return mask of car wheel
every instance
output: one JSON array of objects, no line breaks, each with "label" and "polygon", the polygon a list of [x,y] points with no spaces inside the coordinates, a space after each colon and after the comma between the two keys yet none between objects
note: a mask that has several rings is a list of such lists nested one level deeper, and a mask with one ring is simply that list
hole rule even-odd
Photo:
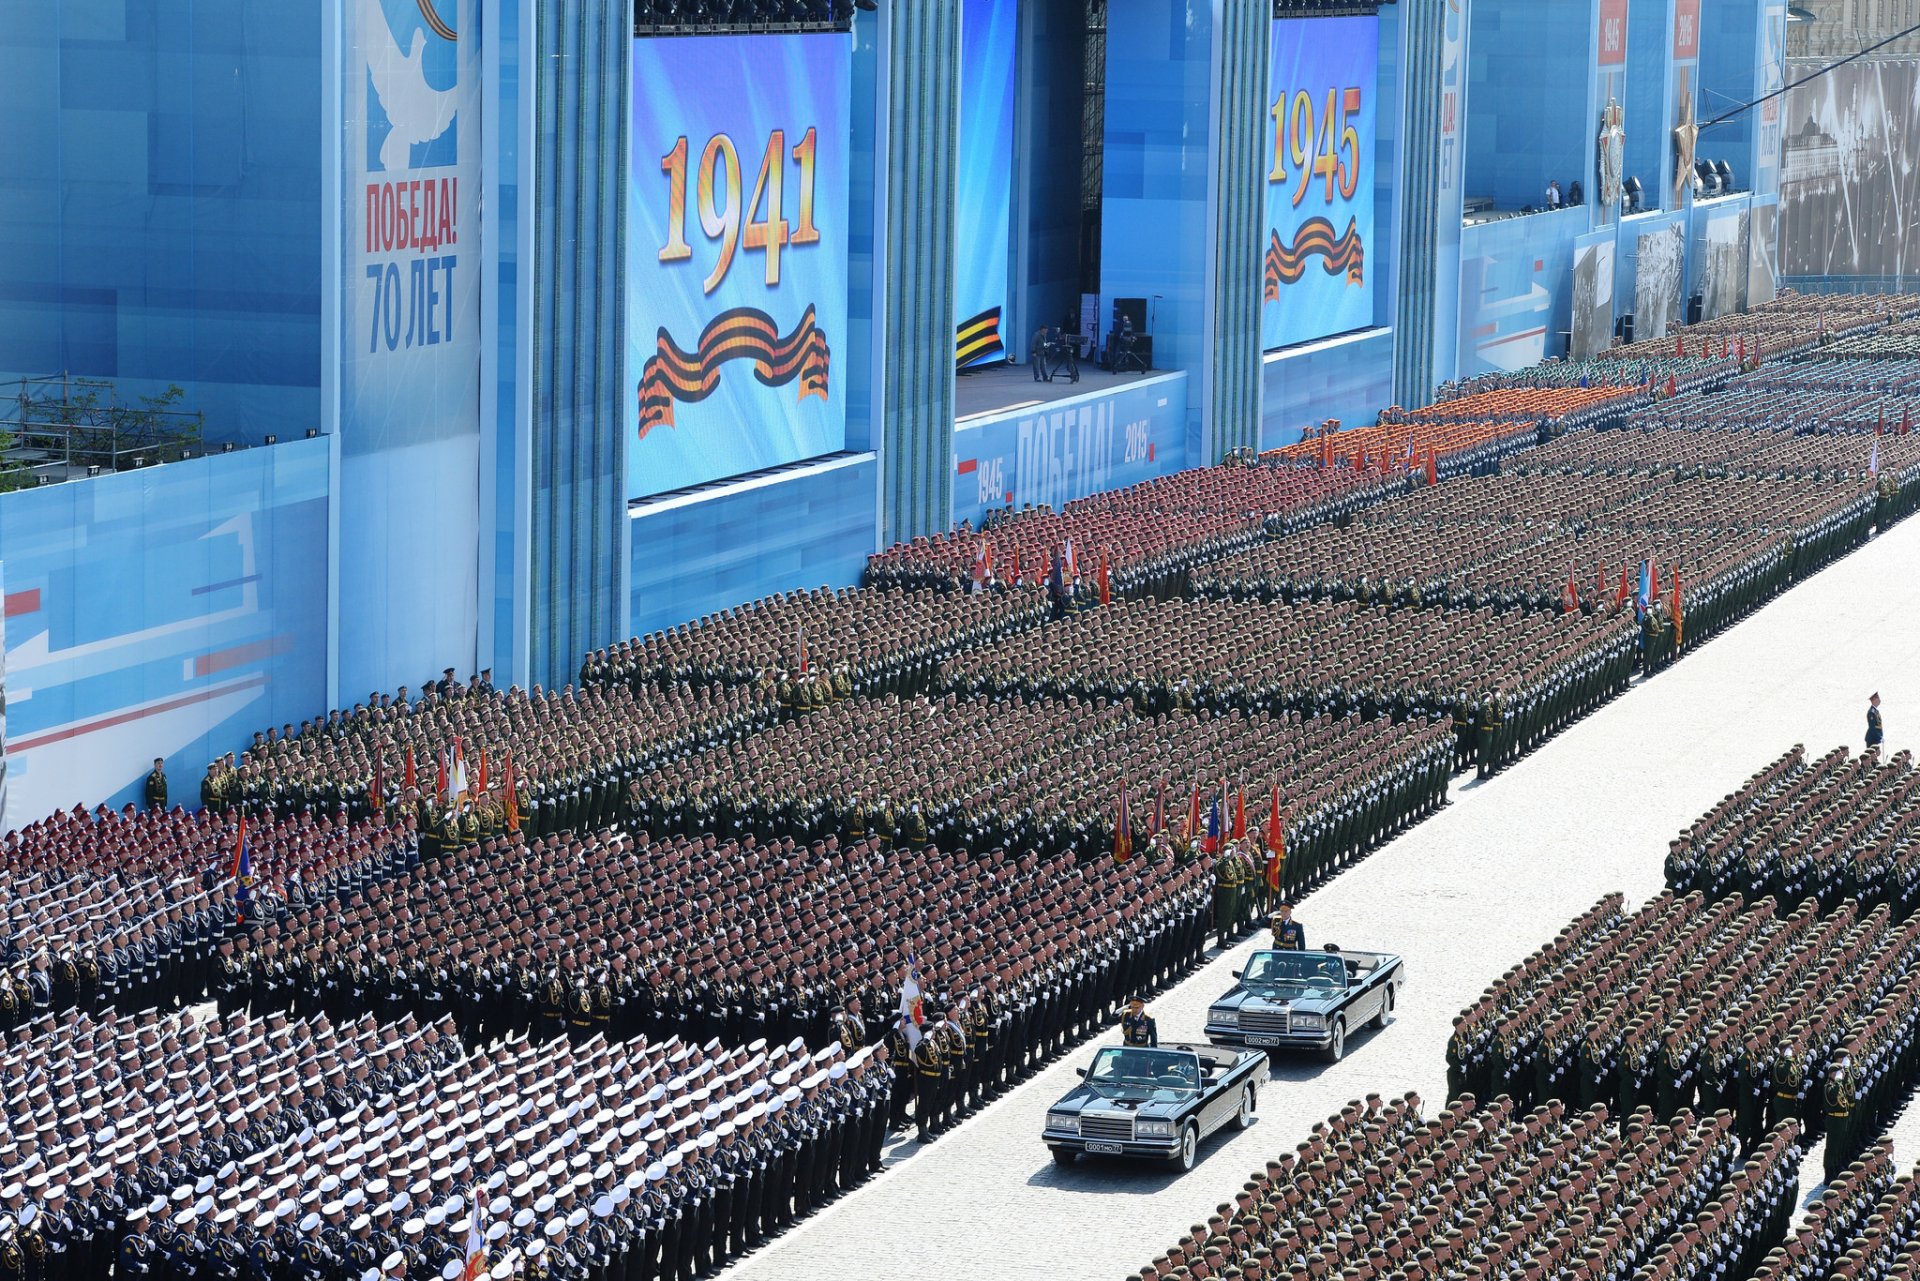
[{"label": "car wheel", "polygon": [[1256,1104],[1255,1087],[1249,1084],[1242,1089],[1238,1111],[1235,1118],[1236,1128],[1243,1131],[1248,1129],[1254,1124]]},{"label": "car wheel", "polygon": [[1375,1027],[1384,1028],[1392,1022],[1395,1003],[1395,995],[1393,987],[1389,985],[1385,991],[1380,1009],[1373,1021]]},{"label": "car wheel", "polygon": [[1324,1060],[1330,1063],[1337,1063],[1343,1059],[1345,1046],[1345,1027],[1343,1018],[1336,1018],[1332,1030],[1329,1044],[1323,1052]]},{"label": "car wheel", "polygon": [[1198,1142],[1198,1130],[1196,1125],[1189,1123],[1182,1131],[1178,1150],[1173,1160],[1178,1169],[1184,1172],[1192,1170],[1196,1162]]},{"label": "car wheel", "polygon": [[1054,1164],[1062,1166],[1069,1166],[1074,1165],[1077,1153],[1071,1150],[1053,1147],[1050,1151]]}]

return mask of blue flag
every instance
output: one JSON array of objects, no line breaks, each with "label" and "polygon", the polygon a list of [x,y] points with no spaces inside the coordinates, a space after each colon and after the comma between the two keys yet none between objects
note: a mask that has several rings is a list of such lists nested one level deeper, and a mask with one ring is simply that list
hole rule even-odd
[{"label": "blue flag", "polygon": [[251,900],[252,877],[250,853],[246,837],[246,823],[244,817],[240,821],[238,842],[231,874],[237,883],[237,923],[244,923]]}]

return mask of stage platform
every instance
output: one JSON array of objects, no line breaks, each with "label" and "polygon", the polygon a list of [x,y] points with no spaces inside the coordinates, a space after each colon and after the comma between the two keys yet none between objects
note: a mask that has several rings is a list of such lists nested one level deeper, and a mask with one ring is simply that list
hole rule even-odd
[{"label": "stage platform", "polygon": [[1112,391],[1158,376],[1164,377],[1166,372],[1113,374],[1087,364],[1081,366],[1080,382],[1074,384],[1063,375],[1050,382],[1034,380],[1030,366],[1001,364],[978,367],[959,373],[955,385],[955,417],[958,424],[966,424],[969,420],[1050,403],[1072,397]]}]

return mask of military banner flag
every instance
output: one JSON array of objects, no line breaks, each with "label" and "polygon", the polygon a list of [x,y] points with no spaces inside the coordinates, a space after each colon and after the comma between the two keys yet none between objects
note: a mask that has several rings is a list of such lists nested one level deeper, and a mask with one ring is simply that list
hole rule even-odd
[{"label": "military banner flag", "polygon": [[1270,892],[1276,893],[1280,891],[1285,857],[1284,840],[1284,822],[1282,816],[1277,783],[1272,786],[1266,836],[1267,856],[1265,871],[1266,885]]},{"label": "military banner flag", "polygon": [[1124,862],[1131,856],[1133,849],[1129,803],[1126,786],[1123,782],[1120,790],[1114,837],[1114,857],[1116,862]]}]

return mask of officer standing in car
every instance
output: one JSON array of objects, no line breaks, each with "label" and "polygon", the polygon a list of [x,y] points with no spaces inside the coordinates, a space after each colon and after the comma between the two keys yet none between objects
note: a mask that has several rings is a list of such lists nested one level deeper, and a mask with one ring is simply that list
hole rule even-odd
[{"label": "officer standing in car", "polygon": [[1121,1023],[1124,1044],[1130,1047],[1157,1047],[1158,1041],[1156,1021],[1145,1013],[1145,999],[1137,994],[1129,998],[1127,1012],[1122,1016]]}]

